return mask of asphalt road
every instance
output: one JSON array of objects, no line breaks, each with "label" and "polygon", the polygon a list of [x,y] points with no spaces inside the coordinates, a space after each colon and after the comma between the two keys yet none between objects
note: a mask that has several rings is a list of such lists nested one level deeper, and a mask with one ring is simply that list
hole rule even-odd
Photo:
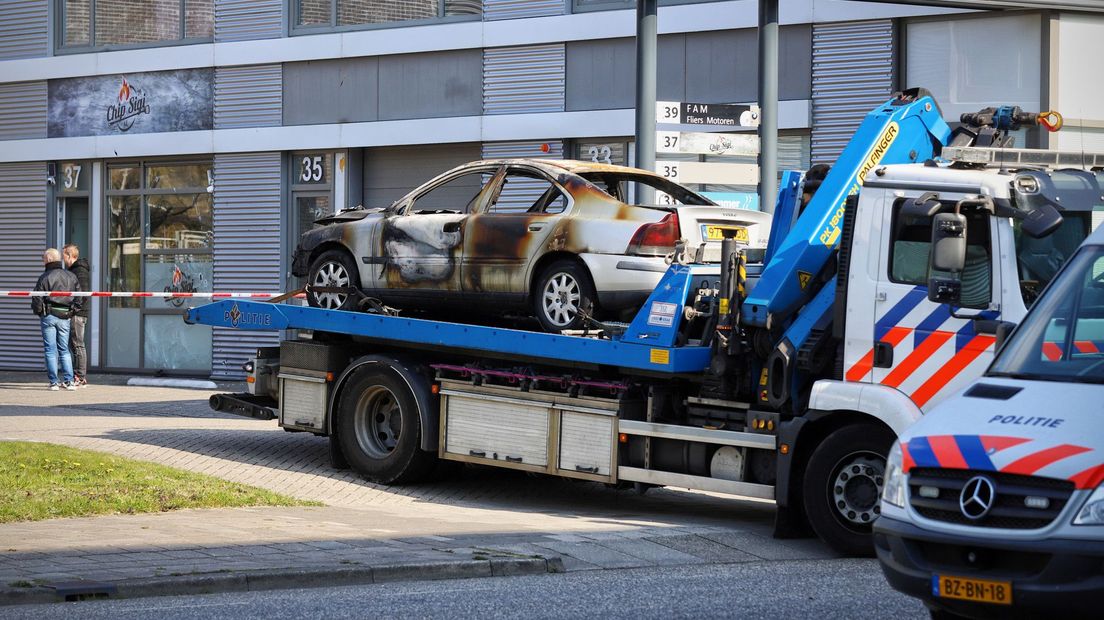
[{"label": "asphalt road", "polygon": [[0,618],[46,618],[117,619],[121,618],[200,619],[271,620],[275,618],[515,618],[700,618],[729,617],[752,618],[891,618],[898,620],[928,617],[921,604],[888,588],[875,560],[832,560],[765,562],[690,567],[607,570],[521,577],[382,584],[365,586],[70,603],[0,608]]}]

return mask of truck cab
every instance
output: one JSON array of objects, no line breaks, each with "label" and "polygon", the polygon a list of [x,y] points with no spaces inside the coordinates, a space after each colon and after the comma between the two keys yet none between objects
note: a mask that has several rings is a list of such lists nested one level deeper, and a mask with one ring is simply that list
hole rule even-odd
[{"label": "truck cab", "polygon": [[865,425],[866,432],[854,432],[851,442],[831,442],[831,453],[813,454],[804,469],[803,509],[815,531],[838,547],[858,550],[880,510],[877,499],[884,482],[884,447],[931,409],[978,377],[992,361],[998,333],[1020,322],[1040,292],[1091,231],[1094,210],[1101,205],[1100,174],[1036,161],[1042,151],[946,146],[941,163],[892,165],[871,169],[859,195],[851,199],[841,241],[835,295],[834,336],[838,342],[834,370],[822,374],[809,393],[808,415],[794,441],[830,435],[843,419]]},{"label": "truck cab", "polygon": [[1088,238],[1015,329],[983,376],[947,399],[901,435],[890,451],[882,500],[882,516],[875,522],[875,550],[892,587],[924,600],[935,617],[1007,617],[1010,610],[1034,615],[1058,610],[1079,618],[1097,612],[1104,595],[1104,371],[1104,230],[1098,230]]},{"label": "truck cab", "polygon": [[[875,169],[864,186],[855,220],[846,274],[847,311],[843,323],[843,379],[857,385],[870,385],[883,392],[898,411],[888,414],[906,425],[976,377],[992,360],[997,326],[1020,322],[1042,289],[1091,231],[1093,209],[1104,203],[1097,190],[1104,176],[1080,170],[1059,170],[1000,167],[955,168],[946,166],[896,165]],[[958,214],[965,231],[951,242],[965,245],[964,261],[958,271],[941,273],[932,263],[933,227],[948,222],[939,214]],[[1035,237],[1025,231],[1025,215],[1034,212],[1037,204],[1059,205],[1058,226]]]}]

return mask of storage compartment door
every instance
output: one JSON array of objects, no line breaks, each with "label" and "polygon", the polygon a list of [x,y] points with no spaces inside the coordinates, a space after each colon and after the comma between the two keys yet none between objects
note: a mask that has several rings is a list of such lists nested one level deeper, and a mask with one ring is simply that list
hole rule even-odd
[{"label": "storage compartment door", "polygon": [[605,477],[611,476],[612,455],[614,436],[614,416],[587,414],[565,411],[561,414],[559,452],[559,468],[563,474],[588,474]]},{"label": "storage compartment door", "polygon": [[549,408],[510,400],[451,394],[447,396],[445,452],[464,457],[493,460],[502,464],[525,465],[545,468],[548,464],[548,428],[550,413]]},{"label": "storage compartment door", "polygon": [[282,427],[294,428],[318,432],[322,432],[324,427],[328,385],[324,379],[290,377],[282,374],[280,380],[281,391],[280,400],[280,423]]}]

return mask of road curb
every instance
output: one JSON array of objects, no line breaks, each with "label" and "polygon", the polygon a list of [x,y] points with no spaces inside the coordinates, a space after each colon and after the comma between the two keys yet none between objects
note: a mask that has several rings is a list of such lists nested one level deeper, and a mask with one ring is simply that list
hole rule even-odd
[{"label": "road curb", "polygon": [[0,586],[0,606],[55,603],[70,600],[132,598],[305,588],[313,588],[381,583],[527,575],[565,572],[562,560],[559,556],[545,557],[503,558],[431,562],[416,562],[401,564],[344,566],[340,568],[234,571],[145,578],[108,582],[87,581],[37,585],[29,587]]}]

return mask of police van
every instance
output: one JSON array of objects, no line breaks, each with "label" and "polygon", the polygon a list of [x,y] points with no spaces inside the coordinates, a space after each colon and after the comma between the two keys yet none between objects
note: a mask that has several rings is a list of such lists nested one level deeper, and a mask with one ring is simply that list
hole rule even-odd
[{"label": "police van", "polygon": [[1005,617],[1048,613],[1064,618],[1101,614],[1104,609],[1104,231],[1102,227],[1089,236],[1017,328],[1013,329],[984,376],[957,395],[940,404],[901,435],[889,455],[880,516],[874,526],[876,552],[888,581],[894,588],[923,600],[935,618],[974,617]]}]

